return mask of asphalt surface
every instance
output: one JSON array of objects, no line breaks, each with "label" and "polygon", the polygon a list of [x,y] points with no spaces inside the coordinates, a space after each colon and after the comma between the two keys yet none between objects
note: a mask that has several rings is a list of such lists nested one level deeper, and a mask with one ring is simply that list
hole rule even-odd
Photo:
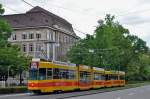
[{"label": "asphalt surface", "polygon": [[0,95],[0,99],[150,99],[150,85],[146,86],[144,86],[135,88],[120,90],[110,92],[100,93],[97,91],[97,93],[94,89],[94,91],[90,91],[76,92],[69,93],[57,94],[40,95],[34,95],[30,93],[22,94],[16,94],[4,95]]}]

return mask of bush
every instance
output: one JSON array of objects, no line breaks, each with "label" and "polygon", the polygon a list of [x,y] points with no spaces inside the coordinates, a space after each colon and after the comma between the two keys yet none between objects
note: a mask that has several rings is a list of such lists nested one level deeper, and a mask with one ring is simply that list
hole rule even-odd
[{"label": "bush", "polygon": [[27,88],[28,87],[13,87],[11,88],[0,88],[0,94],[4,94],[17,93],[24,93],[28,91]]}]

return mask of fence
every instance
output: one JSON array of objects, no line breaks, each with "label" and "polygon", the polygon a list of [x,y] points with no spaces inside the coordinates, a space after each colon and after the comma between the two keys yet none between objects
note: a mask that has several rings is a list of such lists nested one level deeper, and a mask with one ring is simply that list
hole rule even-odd
[{"label": "fence", "polygon": [[[6,87],[10,86],[8,87],[13,86],[20,86],[20,75],[16,75],[15,77],[10,77],[12,76],[8,77],[7,81],[0,80],[0,87]],[[21,78],[22,82],[21,86],[26,86],[27,84],[27,82],[28,72],[24,72],[21,76],[22,76],[22,80]]]}]

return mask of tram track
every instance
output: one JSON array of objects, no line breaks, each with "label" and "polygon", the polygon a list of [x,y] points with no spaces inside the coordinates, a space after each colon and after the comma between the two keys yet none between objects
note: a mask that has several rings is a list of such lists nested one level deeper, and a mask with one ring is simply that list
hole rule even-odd
[{"label": "tram track", "polygon": [[[47,95],[52,98],[49,99],[64,99],[68,98],[77,97],[83,96],[96,94],[101,93],[109,92],[113,91],[127,89],[132,87],[127,87],[129,86],[125,87],[121,87],[107,88],[96,89],[83,91],[80,91],[66,92],[58,94],[48,94],[38,95],[41,96],[47,96]],[[34,97],[35,96],[37,95],[30,95]]]}]

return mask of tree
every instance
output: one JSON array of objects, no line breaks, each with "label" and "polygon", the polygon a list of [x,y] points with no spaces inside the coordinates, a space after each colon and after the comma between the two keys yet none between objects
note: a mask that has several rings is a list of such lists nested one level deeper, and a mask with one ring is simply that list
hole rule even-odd
[{"label": "tree", "polygon": [[[11,76],[15,76],[16,74],[20,74],[22,71],[27,70],[29,62],[29,58],[24,56],[24,55],[20,53],[20,47],[19,49],[18,45],[12,45],[8,42],[8,38],[12,35],[11,34],[12,29],[10,28],[8,23],[1,18],[1,17],[4,12],[4,8],[3,10],[1,3],[0,5],[0,77],[1,81],[2,79],[6,81],[8,77],[8,72],[9,72]],[[9,70],[11,71],[8,71]]]},{"label": "tree", "polygon": [[[127,75],[127,80],[147,80],[149,79],[149,75],[150,69],[149,70],[150,64],[149,65],[150,58],[148,57],[144,57],[146,56],[150,56],[150,52],[148,47],[146,46],[146,42],[136,36],[130,34],[129,30],[125,28],[118,22],[114,22],[115,17],[110,15],[111,14],[107,14],[105,20],[99,20],[98,22],[99,24],[96,29],[94,33],[94,35],[87,35],[86,38],[80,40],[74,45],[72,47],[68,53],[68,59],[72,62],[79,64],[83,64],[92,66],[101,67],[110,70],[119,70],[126,71]],[[90,49],[94,51],[93,53],[89,52]],[[138,75],[140,76],[135,76]]]},{"label": "tree", "polygon": [[[90,60],[91,57],[89,55],[91,55],[92,54],[88,51],[93,48],[94,43],[93,39],[94,41],[94,37],[90,35],[86,35],[86,38],[84,39],[82,39],[73,46],[72,46],[71,50],[67,53],[69,60],[74,63],[80,64],[83,63],[81,64],[85,64],[89,65],[91,62],[90,63],[91,58]],[[88,55],[89,57],[87,57]]]},{"label": "tree", "polygon": [[2,8],[2,4],[0,4],[0,14],[1,16],[4,12],[4,9]]},{"label": "tree", "polygon": [[3,10],[1,3],[0,5],[0,47],[2,47],[6,46],[8,42],[7,41],[8,37],[9,38],[11,34],[11,29],[8,24],[7,22],[2,19],[2,15],[4,12],[4,8]]}]

